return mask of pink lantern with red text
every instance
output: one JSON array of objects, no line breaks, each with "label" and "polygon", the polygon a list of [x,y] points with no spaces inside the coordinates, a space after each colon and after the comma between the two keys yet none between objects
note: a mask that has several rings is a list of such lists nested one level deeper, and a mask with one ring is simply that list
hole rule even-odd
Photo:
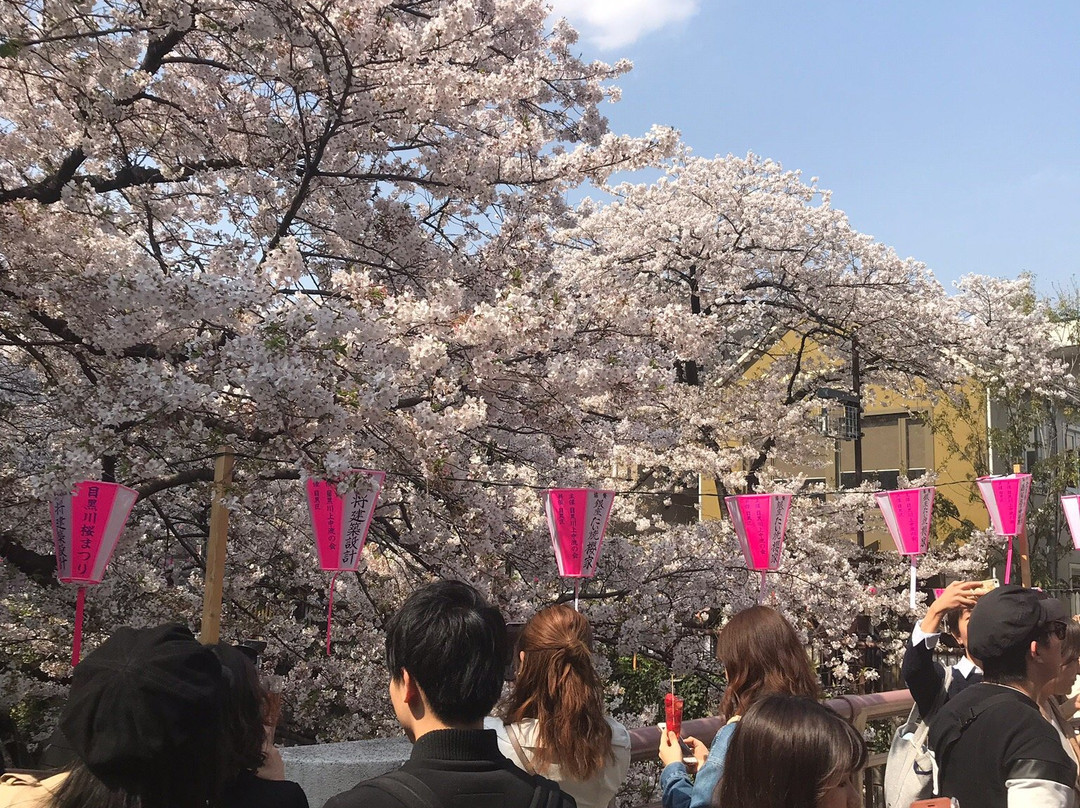
[{"label": "pink lantern with red text", "polygon": [[575,602],[573,607],[578,608],[578,595],[581,578],[590,578],[594,576],[615,495],[615,491],[590,489],[549,489],[545,494],[545,511],[560,576],[574,579]]},{"label": "pink lantern with red text", "polygon": [[910,557],[910,608],[915,609],[917,556],[926,552],[928,544],[935,487],[923,487],[903,490],[877,492],[874,496],[899,553]]},{"label": "pink lantern with red text", "polygon": [[326,651],[331,654],[331,632],[333,601],[336,579],[341,572],[357,571],[373,516],[386,475],[383,471],[353,469],[347,473],[356,479],[343,496],[339,495],[336,482],[309,479],[306,486],[309,508],[318,551],[321,570],[333,572],[330,583],[327,622]]},{"label": "pink lantern with red text", "polygon": [[750,494],[725,497],[725,502],[744,555],[747,568],[761,572],[761,583],[759,599],[765,596],[767,582],[766,571],[779,569],[788,518],[790,513],[791,495],[784,493],[771,494]]},{"label": "pink lantern with red text", "polygon": [[50,506],[58,578],[61,582],[78,584],[72,655],[72,666],[77,665],[80,657],[86,586],[100,583],[138,494],[135,490],[110,482],[84,481],[77,484],[72,494],[55,497]]},{"label": "pink lantern with red text", "polygon": [[1080,550],[1080,495],[1065,495],[1060,498],[1062,507],[1064,511],[1075,550]]},{"label": "pink lantern with red text", "polygon": [[1008,545],[1004,581],[1007,585],[1010,580],[1013,552],[1013,538],[1021,533],[1024,527],[1032,474],[1012,474],[980,477],[976,481],[981,495],[988,510],[992,528],[997,535],[1008,538]]}]

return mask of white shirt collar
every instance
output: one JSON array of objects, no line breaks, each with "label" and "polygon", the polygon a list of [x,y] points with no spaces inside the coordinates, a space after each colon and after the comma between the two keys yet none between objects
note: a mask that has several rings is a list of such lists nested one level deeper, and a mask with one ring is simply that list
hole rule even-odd
[{"label": "white shirt collar", "polygon": [[954,667],[954,669],[967,679],[970,676],[972,672],[982,673],[981,669],[977,666],[965,655]]}]

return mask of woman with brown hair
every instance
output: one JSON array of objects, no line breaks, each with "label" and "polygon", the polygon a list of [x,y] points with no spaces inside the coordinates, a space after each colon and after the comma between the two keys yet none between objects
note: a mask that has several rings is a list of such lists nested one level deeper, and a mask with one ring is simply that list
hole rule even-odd
[{"label": "woman with brown hair", "polygon": [[485,721],[486,728],[497,730],[501,752],[522,769],[557,781],[564,792],[574,797],[579,808],[603,808],[609,803],[625,777],[630,761],[630,736],[624,727],[605,714],[602,683],[594,668],[591,650],[592,632],[584,616],[563,604],[541,609],[523,628],[517,645],[519,659],[516,678],[501,720],[490,718]]},{"label": "woman with brown hair", "polygon": [[223,781],[220,808],[308,808],[307,797],[299,784],[284,779],[284,763],[273,745],[273,735],[264,724],[267,704],[267,693],[261,682],[257,666],[246,653],[234,646],[219,644],[209,646],[221,663],[226,685],[221,715],[223,727],[218,759],[222,769]]},{"label": "woman with brown hair", "polygon": [[727,750],[738,719],[764,694],[775,693],[819,699],[821,695],[820,684],[810,664],[806,650],[790,623],[779,613],[769,607],[758,605],[733,615],[717,637],[717,657],[725,669],[728,684],[721,701],[719,713],[728,722],[716,735],[710,750],[706,751],[703,743],[691,737],[685,739],[698,761],[698,772],[692,784],[675,733],[665,733],[661,738],[659,752],[664,768],[661,777],[664,808],[703,808],[710,804],[713,791],[723,772]]},{"label": "woman with brown hair", "polygon": [[727,808],[750,806],[757,808],[859,808],[862,804],[858,780],[868,761],[866,743],[851,724],[815,700],[771,693],[754,702],[734,732],[728,751],[724,773],[714,796],[713,804]]}]

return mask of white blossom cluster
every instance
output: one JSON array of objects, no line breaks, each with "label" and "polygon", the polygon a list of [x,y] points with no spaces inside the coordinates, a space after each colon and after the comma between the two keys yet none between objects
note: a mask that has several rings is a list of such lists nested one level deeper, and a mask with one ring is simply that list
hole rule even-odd
[{"label": "white blossom cluster", "polygon": [[[418,581],[450,576],[475,583],[517,621],[570,591],[556,576],[540,498],[543,487],[589,485],[620,490],[596,579],[586,582],[581,601],[605,650],[655,656],[679,671],[706,665],[700,611],[730,614],[758,597],[727,522],[683,524],[665,518],[665,500],[709,474],[727,491],[800,487],[782,469],[817,456],[812,391],[847,379],[851,338],[858,337],[867,383],[952,396],[968,376],[1004,388],[1042,390],[1054,380],[1043,314],[1023,285],[973,277],[950,297],[923,267],[852,229],[824,192],[766,159],[690,158],[667,128],[632,137],[609,133],[599,105],[618,96],[608,83],[629,66],[584,62],[573,55],[576,33],[562,22],[547,30],[541,0],[332,0],[315,6],[288,0],[245,0],[213,8],[172,0],[0,1],[0,473],[0,709],[55,707],[68,680],[74,592],[51,579],[48,500],[81,479],[111,477],[141,492],[119,548],[87,605],[88,648],[122,623],[198,622],[214,456],[227,447],[235,453],[223,637],[265,637],[270,667],[285,679],[289,730],[297,740],[355,738],[390,730],[380,626]],[[846,537],[870,504],[868,494],[796,500],[784,569],[772,577],[772,600],[825,650],[836,675],[859,678],[850,626],[859,613],[885,623],[906,611],[904,563],[889,556],[870,563]],[[321,652],[330,574],[319,571],[300,481],[309,474],[335,476],[352,466],[389,473],[359,573],[337,578],[333,656]],[[654,184],[606,186],[613,174],[653,166],[665,172]],[[586,181],[604,189],[604,200],[567,208],[565,191]],[[963,548],[968,571],[982,565],[977,541]]]}]

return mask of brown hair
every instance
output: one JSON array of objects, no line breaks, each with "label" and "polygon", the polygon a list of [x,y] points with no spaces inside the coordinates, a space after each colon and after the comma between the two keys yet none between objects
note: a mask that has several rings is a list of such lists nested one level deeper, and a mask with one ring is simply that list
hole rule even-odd
[{"label": "brown hair", "polygon": [[787,695],[773,694],[762,697],[746,711],[735,730],[725,758],[723,775],[713,795],[712,804],[726,806],[753,806],[757,808],[815,808],[824,793],[865,768],[869,757],[865,741],[850,723],[815,700]]},{"label": "brown hair", "polygon": [[1062,642],[1061,649],[1062,656],[1066,664],[1079,657],[1080,657],[1080,625],[1074,617],[1067,622],[1066,636]]},{"label": "brown hair", "polygon": [[758,697],[766,693],[778,693],[820,699],[821,689],[804,647],[791,625],[782,615],[769,607],[758,605],[735,614],[719,633],[717,641],[717,657],[724,666],[728,681],[720,706],[720,713],[726,719],[743,714]]},{"label": "brown hair", "polygon": [[602,684],[594,668],[590,648],[592,636],[588,621],[575,610],[564,605],[557,605],[541,610],[529,620],[521,631],[517,648],[524,653],[504,714],[504,720],[512,724],[528,718],[537,719],[540,743],[533,762],[541,774],[549,765],[556,764],[572,779],[585,780],[597,773],[613,755],[611,746],[612,732],[605,716]]}]

